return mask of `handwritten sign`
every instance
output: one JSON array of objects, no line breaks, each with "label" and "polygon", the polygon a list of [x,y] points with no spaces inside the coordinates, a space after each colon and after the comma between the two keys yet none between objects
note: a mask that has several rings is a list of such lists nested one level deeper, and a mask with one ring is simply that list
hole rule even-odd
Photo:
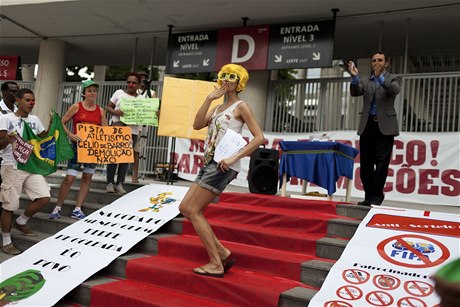
[{"label": "handwritten sign", "polygon": [[15,139],[13,143],[13,156],[16,161],[20,163],[25,164],[33,151],[34,147],[33,145],[25,141],[20,135],[16,133],[15,135]]},{"label": "handwritten sign", "polygon": [[78,143],[78,162],[83,163],[109,164],[116,163],[131,163],[134,161],[133,154],[133,147],[130,127],[122,126],[101,126],[86,124],[77,124],[77,135],[83,140]]},{"label": "handwritten sign", "polygon": [[219,162],[224,159],[228,158],[232,156],[243,148],[247,143],[245,139],[239,134],[230,129],[227,129],[226,132],[216,147],[214,158],[215,162]]},{"label": "handwritten sign", "polygon": [[121,118],[122,122],[129,125],[143,125],[158,126],[158,118],[156,114],[159,108],[159,98],[122,98],[120,102],[120,110],[125,114]]}]

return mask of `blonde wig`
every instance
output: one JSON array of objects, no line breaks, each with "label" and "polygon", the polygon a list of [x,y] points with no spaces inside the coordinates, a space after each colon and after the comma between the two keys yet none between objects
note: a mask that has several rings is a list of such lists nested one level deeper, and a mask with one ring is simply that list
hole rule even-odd
[{"label": "blonde wig", "polygon": [[[244,90],[246,86],[246,84],[249,79],[249,75],[247,71],[243,66],[235,64],[227,64],[223,66],[219,72],[220,73],[233,73],[237,74],[239,79],[238,80],[237,92],[240,92]],[[222,80],[218,80],[218,83],[219,87],[222,86]]]}]

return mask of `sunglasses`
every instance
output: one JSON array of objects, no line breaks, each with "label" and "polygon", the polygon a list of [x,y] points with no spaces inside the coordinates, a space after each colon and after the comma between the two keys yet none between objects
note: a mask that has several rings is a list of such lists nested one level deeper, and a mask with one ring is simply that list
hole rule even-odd
[{"label": "sunglasses", "polygon": [[230,82],[236,82],[239,78],[237,74],[233,73],[226,73],[220,72],[218,75],[218,80],[224,81],[225,80],[229,81]]}]

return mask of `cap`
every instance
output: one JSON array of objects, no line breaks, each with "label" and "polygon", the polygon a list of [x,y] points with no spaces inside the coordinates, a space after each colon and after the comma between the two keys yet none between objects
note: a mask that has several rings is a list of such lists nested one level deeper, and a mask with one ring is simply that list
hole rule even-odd
[{"label": "cap", "polygon": [[99,84],[98,84],[92,80],[87,80],[83,82],[82,83],[82,88],[83,90],[89,87],[90,86],[100,87],[99,86]]}]

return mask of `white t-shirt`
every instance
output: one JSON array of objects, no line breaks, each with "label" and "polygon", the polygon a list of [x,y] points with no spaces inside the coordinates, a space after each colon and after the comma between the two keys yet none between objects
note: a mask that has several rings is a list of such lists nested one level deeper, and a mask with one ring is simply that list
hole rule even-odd
[{"label": "white t-shirt", "polygon": [[[114,93],[110,99],[111,102],[115,104],[115,110],[119,110],[120,108],[121,99],[124,98],[137,98],[128,94],[124,91],[125,90],[120,89]],[[130,129],[132,130],[132,134],[137,135],[142,127],[137,125],[127,125],[132,128]],[[112,115],[112,122],[116,123],[121,121],[120,120],[120,116]],[[137,97],[142,98],[144,97],[141,97],[137,96]]]},{"label": "white t-shirt", "polygon": [[[37,135],[43,132],[45,129],[39,118],[37,116],[29,114],[27,118],[22,118],[17,116],[13,113],[8,113],[0,117],[0,131],[6,130],[8,135],[9,134],[15,131],[22,136],[23,130],[23,123],[26,122],[31,128],[33,132]],[[12,144],[8,144],[7,147],[2,150],[2,159],[3,157],[2,165],[12,165],[16,166],[16,161],[13,156],[12,148]]]},{"label": "white t-shirt", "polygon": [[[5,103],[3,99],[1,100],[0,101],[0,116],[1,116],[8,113],[12,113],[13,111],[11,111]],[[2,150],[0,150],[0,158],[2,158]],[[14,105],[14,111],[16,111],[17,109],[16,105]]]},{"label": "white t-shirt", "polygon": [[[137,91],[138,97],[147,98],[148,98],[147,95],[147,89],[142,95],[143,90],[139,89]],[[151,94],[150,98],[154,98],[156,93],[155,92],[154,90],[150,90],[150,94]]]}]

